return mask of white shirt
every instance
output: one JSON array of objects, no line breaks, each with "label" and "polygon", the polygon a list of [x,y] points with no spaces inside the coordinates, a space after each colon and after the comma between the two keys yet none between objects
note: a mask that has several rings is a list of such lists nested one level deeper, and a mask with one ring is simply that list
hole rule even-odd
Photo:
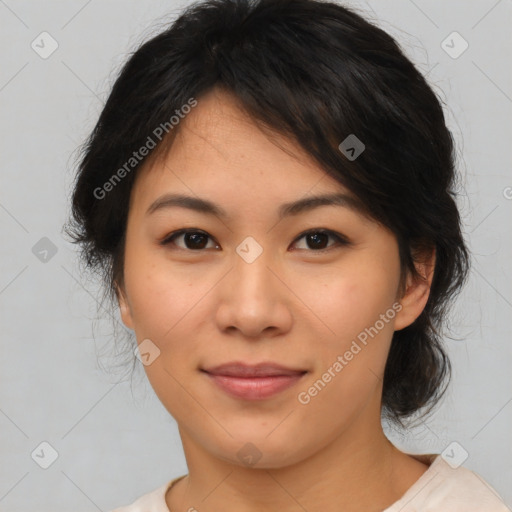
[{"label": "white shirt", "polygon": [[[406,492],[400,499],[382,512],[512,512],[505,504],[497,492],[476,473],[462,466],[453,469],[440,455],[432,454],[418,455],[408,454],[415,458],[430,465],[428,469]],[[167,490],[176,482],[187,475],[183,475],[142,496],[129,506],[118,508],[110,512],[170,512],[166,504],[165,497]]]}]

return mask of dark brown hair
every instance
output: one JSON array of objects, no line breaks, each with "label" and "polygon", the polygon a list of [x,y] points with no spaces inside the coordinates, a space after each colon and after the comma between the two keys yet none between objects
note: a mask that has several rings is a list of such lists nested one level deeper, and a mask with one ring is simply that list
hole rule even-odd
[{"label": "dark brown hair", "polygon": [[[450,300],[462,285],[468,273],[468,256],[461,232],[461,222],[455,199],[456,180],[454,142],[445,122],[441,101],[391,36],[350,9],[335,3],[311,0],[208,0],[191,5],[166,29],[140,46],[131,56],[119,74],[96,125],[82,151],[72,199],[72,217],[65,229],[74,242],[82,245],[82,262],[101,276],[114,302],[117,286],[123,286],[123,251],[130,193],[138,169],[148,158],[135,165],[103,197],[104,185],[145,144],[159,126],[169,126],[169,119],[193,98],[200,102],[202,95],[218,86],[233,95],[254,120],[296,141],[328,173],[350,190],[362,202],[369,216],[389,228],[397,237],[403,274],[408,271],[415,274],[415,255],[425,248],[436,248],[436,262],[430,295],[424,311],[412,325],[394,333],[383,381],[382,413],[397,424],[421,409],[426,415],[444,394],[451,372],[450,363],[442,346],[441,330]],[[365,145],[364,151],[353,160],[338,147],[352,133]],[[157,145],[150,158],[171,145],[179,123]]]}]

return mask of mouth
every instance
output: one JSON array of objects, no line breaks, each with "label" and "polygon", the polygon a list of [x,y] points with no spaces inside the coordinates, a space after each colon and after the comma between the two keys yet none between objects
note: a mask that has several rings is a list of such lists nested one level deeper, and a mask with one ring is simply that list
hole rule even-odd
[{"label": "mouth", "polygon": [[218,366],[201,370],[217,387],[229,395],[240,399],[249,400],[262,400],[267,399],[297,384],[307,372],[307,370],[294,369],[273,363],[262,363],[254,365],[238,362],[233,362]]}]

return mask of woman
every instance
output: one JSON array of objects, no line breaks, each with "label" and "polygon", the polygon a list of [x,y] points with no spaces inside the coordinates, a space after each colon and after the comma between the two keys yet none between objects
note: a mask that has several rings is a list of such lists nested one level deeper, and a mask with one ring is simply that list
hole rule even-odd
[{"label": "woman", "polygon": [[157,395],[178,424],[189,472],[116,511],[312,510],[335,511],[506,511],[501,498],[479,476],[462,466],[465,448],[454,442],[441,454],[411,455],[400,451],[383,435],[382,417],[400,426],[415,413],[427,414],[441,398],[449,381],[450,365],[442,346],[441,331],[449,304],[467,276],[468,260],[455,199],[454,144],[435,93],[389,35],[341,5],[313,0],[208,0],[191,6],[166,30],[141,46],[123,68],[84,150],[74,190],[72,237],[83,246],[84,261],[92,268],[101,269],[111,296],[119,305],[123,323],[135,333],[139,358]]}]

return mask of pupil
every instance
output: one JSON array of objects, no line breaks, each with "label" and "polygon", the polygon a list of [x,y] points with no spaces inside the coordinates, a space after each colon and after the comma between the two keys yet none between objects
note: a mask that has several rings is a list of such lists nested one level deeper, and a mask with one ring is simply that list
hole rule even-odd
[{"label": "pupil", "polygon": [[308,242],[312,241],[313,243],[313,248],[325,248],[323,247],[319,247],[319,245],[321,246],[323,241],[324,242],[325,242],[328,236],[324,233],[316,233],[308,235]]},{"label": "pupil", "polygon": [[[199,249],[203,248],[207,244],[203,243],[205,242],[206,237],[202,234],[198,233],[186,233],[185,236],[186,246],[192,249]],[[192,247],[189,247],[188,242],[191,242]],[[202,243],[201,242],[201,238],[203,238]]]}]

